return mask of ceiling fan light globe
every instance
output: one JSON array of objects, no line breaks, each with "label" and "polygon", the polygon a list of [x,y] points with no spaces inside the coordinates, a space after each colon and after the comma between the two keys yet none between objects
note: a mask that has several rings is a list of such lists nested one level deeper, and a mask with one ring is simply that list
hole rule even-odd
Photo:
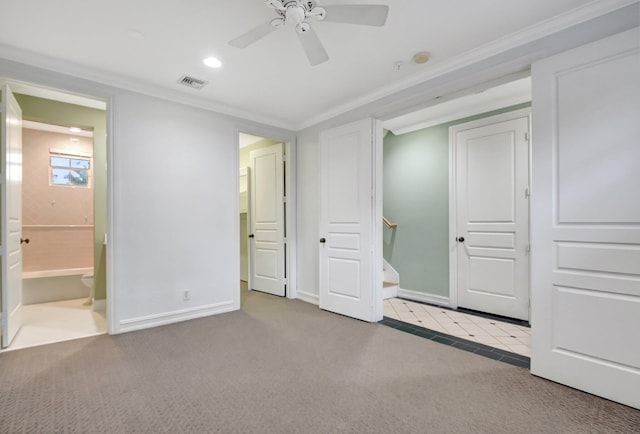
[{"label": "ceiling fan light globe", "polygon": [[296,5],[292,5],[287,7],[285,14],[285,22],[294,26],[296,26],[305,20],[305,13],[304,8]]}]

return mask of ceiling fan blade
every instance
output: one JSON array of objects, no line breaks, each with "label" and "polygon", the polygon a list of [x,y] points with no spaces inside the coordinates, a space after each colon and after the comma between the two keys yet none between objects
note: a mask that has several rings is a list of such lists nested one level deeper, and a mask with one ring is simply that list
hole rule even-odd
[{"label": "ceiling fan blade", "polygon": [[314,30],[311,28],[303,33],[298,33],[299,40],[301,41],[303,48],[311,65],[314,66],[327,61],[329,57],[323,45]]},{"label": "ceiling fan blade", "polygon": [[270,21],[259,26],[230,41],[229,40],[229,45],[240,48],[245,48],[262,38],[274,31],[278,29],[272,25],[271,21]]},{"label": "ceiling fan blade", "polygon": [[324,21],[374,26],[383,26],[387,18],[389,7],[385,5],[323,5],[322,7],[326,13]]}]

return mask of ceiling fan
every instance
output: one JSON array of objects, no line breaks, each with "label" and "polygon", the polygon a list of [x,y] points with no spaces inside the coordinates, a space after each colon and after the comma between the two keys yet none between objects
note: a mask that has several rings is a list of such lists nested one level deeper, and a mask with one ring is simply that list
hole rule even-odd
[{"label": "ceiling fan", "polygon": [[323,21],[376,26],[383,26],[386,21],[389,7],[385,5],[330,5],[319,7],[317,0],[266,0],[266,4],[276,12],[278,17],[253,29],[230,41],[229,45],[240,48],[245,48],[279,28],[288,25],[294,28],[311,65],[315,66],[330,59],[327,52],[308,21],[312,19]]}]

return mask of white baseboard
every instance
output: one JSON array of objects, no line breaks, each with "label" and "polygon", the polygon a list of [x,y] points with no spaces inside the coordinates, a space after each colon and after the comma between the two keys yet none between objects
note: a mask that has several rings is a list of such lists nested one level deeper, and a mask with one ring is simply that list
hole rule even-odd
[{"label": "white baseboard", "polygon": [[310,293],[298,290],[297,293],[297,299],[316,305],[319,305],[319,296],[315,294]]},{"label": "white baseboard", "polygon": [[120,321],[118,333],[121,333],[175,323],[228,312],[235,310],[233,300],[225,302],[188,309],[181,310],[160,314],[124,320]]},{"label": "white baseboard", "polygon": [[106,312],[107,303],[106,299],[97,300],[93,299],[92,304],[92,310],[95,312]]},{"label": "white baseboard", "polygon": [[402,289],[398,289],[398,297],[430,304],[446,307],[451,307],[450,299],[447,297],[419,292],[415,291]]}]

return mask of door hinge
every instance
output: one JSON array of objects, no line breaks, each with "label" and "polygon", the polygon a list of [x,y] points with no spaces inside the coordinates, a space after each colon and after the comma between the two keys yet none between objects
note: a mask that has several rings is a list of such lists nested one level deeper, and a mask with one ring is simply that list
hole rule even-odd
[{"label": "door hinge", "polygon": [[286,162],[287,160],[287,155],[285,154],[283,154],[282,158],[283,162]]},{"label": "door hinge", "polygon": [[531,249],[530,243],[529,245],[528,243],[525,247],[525,251],[527,254],[530,253]]},{"label": "door hinge", "polygon": [[528,142],[529,142],[529,133],[527,132],[524,133],[525,137],[525,141]]},{"label": "door hinge", "polygon": [[285,236],[283,239],[283,243],[286,244],[287,244],[287,239]]},{"label": "door hinge", "polygon": [[287,196],[283,196],[283,203],[285,203],[286,205],[287,201]]},{"label": "door hinge", "polygon": [[531,194],[530,188],[528,187],[526,188],[525,189],[525,198],[529,198]]}]

